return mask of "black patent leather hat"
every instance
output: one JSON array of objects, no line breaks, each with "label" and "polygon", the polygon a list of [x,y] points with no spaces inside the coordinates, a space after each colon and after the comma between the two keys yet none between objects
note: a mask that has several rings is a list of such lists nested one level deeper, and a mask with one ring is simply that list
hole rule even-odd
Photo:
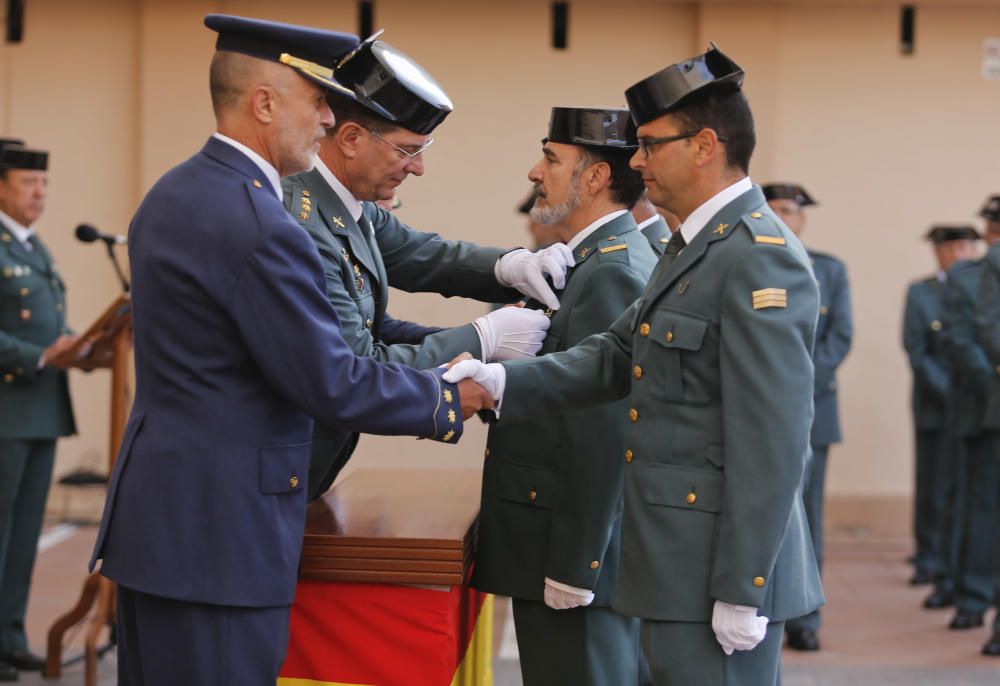
[{"label": "black patent leather hat", "polygon": [[554,107],[551,113],[548,135],[542,142],[549,141],[559,143],[623,149],[634,149],[637,145],[634,134],[635,130],[630,122],[629,111],[624,108],[598,108]]}]

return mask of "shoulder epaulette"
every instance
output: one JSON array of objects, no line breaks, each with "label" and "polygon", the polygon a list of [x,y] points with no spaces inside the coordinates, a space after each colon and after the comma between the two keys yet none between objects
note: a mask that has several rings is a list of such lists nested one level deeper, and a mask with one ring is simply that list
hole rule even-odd
[{"label": "shoulder epaulette", "polygon": [[740,219],[740,223],[746,227],[756,244],[780,246],[786,245],[786,239],[778,221],[775,216],[763,207],[743,215]]}]

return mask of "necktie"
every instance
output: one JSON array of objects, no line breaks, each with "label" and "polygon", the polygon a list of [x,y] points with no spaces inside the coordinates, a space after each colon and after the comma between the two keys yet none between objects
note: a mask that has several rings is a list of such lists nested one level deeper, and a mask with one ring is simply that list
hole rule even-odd
[{"label": "necktie", "polygon": [[665,251],[666,255],[675,256],[686,246],[686,242],[680,230],[673,233],[667,244]]}]

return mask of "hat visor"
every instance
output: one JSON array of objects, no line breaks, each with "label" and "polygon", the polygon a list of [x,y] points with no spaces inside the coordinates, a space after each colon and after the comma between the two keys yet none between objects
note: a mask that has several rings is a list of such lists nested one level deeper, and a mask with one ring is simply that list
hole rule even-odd
[{"label": "hat visor", "polygon": [[284,52],[279,58],[279,62],[290,67],[306,78],[316,83],[330,91],[356,100],[353,92],[335,80],[333,76],[333,70],[313,62],[296,57]]}]

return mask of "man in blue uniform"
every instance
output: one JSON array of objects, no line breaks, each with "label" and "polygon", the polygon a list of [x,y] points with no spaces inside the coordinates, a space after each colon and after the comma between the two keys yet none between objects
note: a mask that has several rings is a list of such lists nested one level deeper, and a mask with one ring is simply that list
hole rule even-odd
[{"label": "man in blue uniform", "polygon": [[[431,134],[453,109],[450,100],[438,83],[412,59],[375,35],[337,63],[333,77],[352,92],[352,97],[331,96],[330,103],[337,121],[321,142],[315,168],[284,180],[285,205],[317,245],[325,270],[327,295],[338,314],[342,336],[355,353],[421,368],[436,367],[467,351],[482,359],[505,359],[534,355],[540,348],[550,321],[541,312],[520,308],[502,308],[463,326],[449,328],[424,338],[419,345],[389,344],[383,339],[382,328],[391,286],[410,292],[432,292],[496,302],[517,300],[522,295],[510,286],[518,282],[530,297],[536,294],[531,282],[509,278],[504,265],[521,255],[535,261],[550,254],[561,260],[556,286],[561,285],[569,254],[563,245],[535,254],[482,247],[464,241],[447,241],[435,234],[415,231],[376,203],[390,200],[406,176],[424,174],[424,152],[432,143]],[[325,492],[348,461],[358,441],[358,435],[320,422],[315,428],[309,479],[310,500]],[[558,300],[541,278],[537,295],[558,308]]]},{"label": "man in blue uniform", "polygon": [[[819,288],[820,296],[819,317],[813,354],[815,373],[814,405],[815,411],[810,440],[812,456],[807,464],[803,480],[803,499],[818,568],[822,570],[824,543],[823,533],[824,487],[829,445],[842,441],[837,394],[837,371],[850,349],[853,330],[850,294],[846,268],[842,261],[828,254],[807,250]],[[773,183],[761,187],[769,206],[801,240],[806,223],[805,208],[818,204],[799,184]],[[819,609],[806,616],[789,620],[786,625],[789,647],[803,651],[819,651],[818,631],[821,623]]]},{"label": "man in blue uniform", "polygon": [[137,391],[112,478],[92,563],[103,557],[102,573],[118,584],[119,684],[151,686],[221,684],[273,686],[283,660],[304,527],[312,416],[347,430],[416,435],[452,443],[460,437],[463,417],[488,404],[480,389],[443,383],[437,374],[355,356],[341,338],[336,315],[325,297],[322,268],[315,247],[281,204],[280,177],[308,169],[325,129],[334,124],[324,89],[339,89],[327,66],[357,44],[356,36],[224,15],[208,15],[205,24],[220,33],[210,71],[210,88],[218,129],[199,153],[165,174],[146,195],[129,228]]},{"label": "man in blue uniform", "polygon": [[[623,454],[627,419],[622,401],[569,412],[558,423],[545,419],[490,430],[486,451],[476,560],[471,584],[480,590],[513,598],[513,613],[524,686],[633,686],[639,682],[639,622],[610,608],[618,573],[621,526],[621,487],[625,462],[608,457]],[[561,296],[561,308],[554,313],[542,352],[565,351],[588,336],[606,330],[641,294],[657,258],[628,212],[643,189],[641,177],[627,165],[635,147],[625,109],[555,107],[552,112],[542,158],[528,173],[538,192],[531,219],[557,230],[560,239],[573,251],[576,264]]]},{"label": "man in blue uniform", "polygon": [[621,567],[612,607],[624,614],[641,617],[641,644],[656,684],[774,686],[780,682],[780,648],[786,620],[807,614],[822,604],[822,593],[800,492],[813,414],[813,366],[811,358],[820,298],[804,247],[768,207],[760,189],[747,175],[755,140],[752,114],[741,90],[743,70],[714,46],[708,52],[662,70],[625,91],[640,145],[630,164],[641,172],[653,202],[683,220],[640,297],[606,332],[588,337],[570,349],[531,360],[486,364],[469,359],[456,363],[445,379],[478,378],[500,404],[498,427],[628,397],[625,464]]},{"label": "man in blue uniform", "polygon": [[65,288],[49,252],[32,227],[46,207],[48,153],[24,148],[20,140],[0,139],[0,330],[0,552],[0,681],[16,681],[18,670],[41,670],[45,660],[29,652],[24,623],[33,566],[51,477],[57,438],[76,432],[66,375],[54,358],[76,341],[66,328]]},{"label": "man in blue uniform", "polygon": [[915,437],[914,535],[916,546],[912,584],[917,585],[934,582],[934,590],[924,601],[924,608],[935,609],[950,606],[954,601],[953,577],[955,557],[953,528],[962,519],[956,514],[962,510],[964,485],[956,477],[960,459],[961,444],[951,429],[952,418],[949,409],[952,394],[952,374],[944,342],[944,297],[947,271],[957,262],[974,258],[979,235],[972,226],[937,225],[931,228],[925,236],[933,248],[938,268],[936,273],[911,284],[907,292],[903,323],[903,345],[908,357],[913,376],[911,399]]}]

